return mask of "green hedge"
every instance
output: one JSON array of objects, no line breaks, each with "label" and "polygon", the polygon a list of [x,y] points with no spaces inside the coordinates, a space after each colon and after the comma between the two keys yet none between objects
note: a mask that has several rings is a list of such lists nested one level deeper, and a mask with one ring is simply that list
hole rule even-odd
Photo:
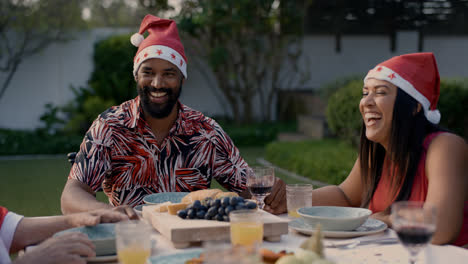
[{"label": "green hedge", "polygon": [[[331,131],[339,138],[356,146],[359,142],[359,136],[361,124],[361,116],[359,110],[359,102],[362,95],[362,88],[363,84],[362,80],[350,80],[329,97],[326,111],[327,121]],[[459,135],[468,139],[468,117],[467,113],[468,107],[468,80],[443,79],[441,82],[441,92],[438,107],[442,116],[440,125]]]},{"label": "green hedge", "polygon": [[[0,129],[0,155],[13,155],[36,154],[58,154],[78,151],[84,135],[70,135],[61,133],[53,134],[47,133],[45,129],[40,129],[33,131],[27,131]],[[266,123],[238,126],[231,123],[220,122],[223,128],[238,147],[247,146],[263,146],[275,140],[279,132],[285,132],[296,131],[296,123]]]},{"label": "green hedge", "polygon": [[77,151],[84,136],[51,135],[40,130],[32,131],[24,131],[0,129],[0,155],[14,155],[37,154],[56,154],[67,153],[73,151]]},{"label": "green hedge", "polygon": [[358,146],[361,124],[361,115],[359,109],[359,103],[362,96],[362,88],[363,84],[362,80],[351,80],[346,85],[339,89],[329,97],[326,113],[329,128],[336,136],[355,146]]},{"label": "green hedge", "polygon": [[234,142],[236,146],[264,146],[269,143],[277,139],[278,133],[283,132],[290,132],[297,131],[297,126],[295,122],[273,123],[260,123],[245,125],[237,125],[231,122],[221,121],[223,120],[217,120],[222,127]]},{"label": "green hedge", "polygon": [[357,157],[357,150],[350,145],[339,140],[333,139],[326,139],[324,140],[317,140],[294,142],[275,142],[271,143],[266,146],[266,159],[278,166],[306,177],[331,184],[339,184],[347,177]]}]

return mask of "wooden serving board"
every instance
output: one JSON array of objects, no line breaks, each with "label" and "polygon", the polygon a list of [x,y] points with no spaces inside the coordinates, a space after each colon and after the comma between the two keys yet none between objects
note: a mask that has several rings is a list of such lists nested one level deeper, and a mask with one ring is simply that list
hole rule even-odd
[{"label": "wooden serving board", "polygon": [[[153,206],[144,206],[142,214],[144,219],[150,223],[159,232],[173,243],[175,248],[184,248],[189,247],[191,243],[209,240],[221,240],[230,238],[230,226],[229,222],[223,222],[212,220],[200,220],[182,219],[176,215],[171,215],[167,212],[161,213],[155,211]],[[279,217],[259,209],[261,218],[264,224],[264,239],[268,241],[280,241],[282,234],[288,234],[288,220]]]}]

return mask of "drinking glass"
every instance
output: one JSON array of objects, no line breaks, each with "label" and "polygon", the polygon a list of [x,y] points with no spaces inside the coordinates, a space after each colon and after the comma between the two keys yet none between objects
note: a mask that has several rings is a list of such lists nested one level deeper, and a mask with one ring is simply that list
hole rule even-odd
[{"label": "drinking glass", "polygon": [[424,202],[406,201],[401,201],[393,204],[391,208],[391,217],[393,229],[395,230],[401,243],[409,252],[409,262],[412,264],[416,263],[416,258],[420,251],[427,246],[431,239],[436,228],[436,208],[429,204],[425,204]]},{"label": "drinking glass", "polygon": [[239,210],[233,211],[229,214],[230,222],[230,227],[231,245],[239,245],[249,247],[254,247],[262,243],[263,239],[263,223],[259,214],[257,210],[254,209],[250,210]]},{"label": "drinking glass", "polygon": [[262,209],[264,208],[264,198],[270,194],[275,181],[274,168],[270,167],[255,167],[247,173],[247,186],[252,195],[257,202],[259,208]]},{"label": "drinking glass", "polygon": [[236,245],[232,245],[229,241],[221,240],[208,240],[203,243],[203,263],[206,264],[257,264],[262,263],[260,255],[257,247],[247,247]]},{"label": "drinking glass", "polygon": [[297,213],[297,209],[304,207],[312,207],[312,194],[313,188],[312,184],[286,184],[286,194],[287,204],[288,216],[292,218],[297,218],[301,216]]},{"label": "drinking glass", "polygon": [[150,236],[152,231],[151,227],[145,223],[141,221],[136,220],[134,221],[126,221],[117,223],[115,228],[116,236],[116,241],[117,255],[120,263],[125,264],[145,264],[151,253],[151,240]]}]

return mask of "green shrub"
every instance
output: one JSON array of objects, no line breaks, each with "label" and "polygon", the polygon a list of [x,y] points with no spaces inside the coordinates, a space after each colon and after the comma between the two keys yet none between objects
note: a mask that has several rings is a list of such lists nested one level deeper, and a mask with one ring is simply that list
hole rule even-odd
[{"label": "green shrub", "polygon": [[362,96],[362,88],[363,84],[362,80],[352,80],[332,94],[329,99],[326,111],[326,116],[330,130],[338,137],[356,146],[359,142],[359,138],[361,123],[361,116],[359,110],[359,103]]},{"label": "green shrub", "polygon": [[449,79],[441,81],[441,92],[438,105],[438,108],[441,113],[441,126],[449,129],[455,133],[468,139],[468,83],[468,79],[462,80]]},{"label": "green shrub", "polygon": [[235,144],[237,146],[263,146],[270,142],[276,140],[278,133],[283,132],[292,132],[297,130],[296,128],[297,126],[295,122],[291,122],[281,123],[277,122],[273,123],[260,123],[245,125],[237,125],[232,122],[228,122],[221,120],[217,120],[222,127],[224,131],[228,134]]},{"label": "green shrub", "polygon": [[353,75],[341,77],[329,82],[324,85],[320,87],[319,92],[320,96],[326,101],[328,101],[330,97],[340,89],[345,86],[352,81],[360,81],[362,82],[364,78],[364,75],[356,74],[357,75]]},{"label": "green shrub", "polygon": [[[362,95],[363,80],[352,80],[332,94],[329,98],[326,111],[327,121],[331,131],[339,138],[356,145],[359,143],[359,136],[361,125],[361,116],[359,110],[359,102]],[[447,80],[445,79],[441,81],[441,92],[438,107],[442,116],[440,125],[468,139],[468,115],[466,114],[468,109],[468,87],[467,80]]]},{"label": "green shrub", "polygon": [[58,134],[49,134],[42,130],[30,131],[24,131],[0,129],[0,155],[13,155],[36,154],[52,154],[67,153],[73,151],[78,151],[81,142],[84,136],[70,136]]},{"label": "green shrub", "polygon": [[95,95],[105,100],[112,100],[119,104],[135,97],[137,93],[135,81],[133,75],[133,59],[137,50],[130,42],[130,35],[126,34],[124,35],[112,36],[95,44],[93,60],[94,64],[94,70],[88,83]]},{"label": "green shrub", "polygon": [[[129,42],[130,35],[124,35],[112,36],[106,39],[100,41],[95,44],[93,60],[94,66],[94,70],[88,82],[88,87],[71,87],[74,94],[75,98],[63,106],[47,106],[49,111],[42,117],[46,127],[56,127],[60,125],[67,134],[76,135],[83,135],[88,129],[97,116],[109,107],[134,98],[137,94],[135,81],[132,73],[133,69],[133,58],[137,49]],[[57,118],[59,112],[63,113],[64,118]],[[53,111],[57,109],[61,111]]]},{"label": "green shrub", "polygon": [[334,139],[321,140],[294,142],[275,142],[271,143],[266,146],[266,159],[282,168],[289,170],[311,179],[333,184],[340,184],[348,175],[357,157],[357,150],[342,141]]}]

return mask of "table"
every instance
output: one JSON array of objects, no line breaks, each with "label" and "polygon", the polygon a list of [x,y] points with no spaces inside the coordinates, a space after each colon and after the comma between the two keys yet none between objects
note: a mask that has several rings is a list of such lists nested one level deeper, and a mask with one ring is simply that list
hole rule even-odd
[{"label": "table", "polygon": [[[404,264],[408,263],[408,252],[398,243],[387,245],[370,244],[359,246],[352,249],[325,248],[325,256],[338,264],[343,263],[370,263],[400,263]],[[418,263],[434,264],[439,263],[464,264],[468,263],[468,250],[450,245],[441,246],[433,245],[429,245],[424,251],[419,254]],[[265,242],[261,245],[265,247],[271,246],[292,249],[299,247],[301,243],[310,236],[300,235],[291,229],[287,235],[282,235],[280,242]],[[155,230],[152,236],[155,242],[152,252],[152,256],[171,254],[184,251],[188,249],[175,249],[170,241],[165,238]],[[361,237],[363,240],[371,238],[387,238],[396,237],[396,233],[392,229],[388,229],[384,232],[366,237]],[[346,239],[325,239],[324,243],[343,241]],[[201,246],[188,248],[190,249],[201,248]],[[287,218],[287,215],[280,216]]]}]

